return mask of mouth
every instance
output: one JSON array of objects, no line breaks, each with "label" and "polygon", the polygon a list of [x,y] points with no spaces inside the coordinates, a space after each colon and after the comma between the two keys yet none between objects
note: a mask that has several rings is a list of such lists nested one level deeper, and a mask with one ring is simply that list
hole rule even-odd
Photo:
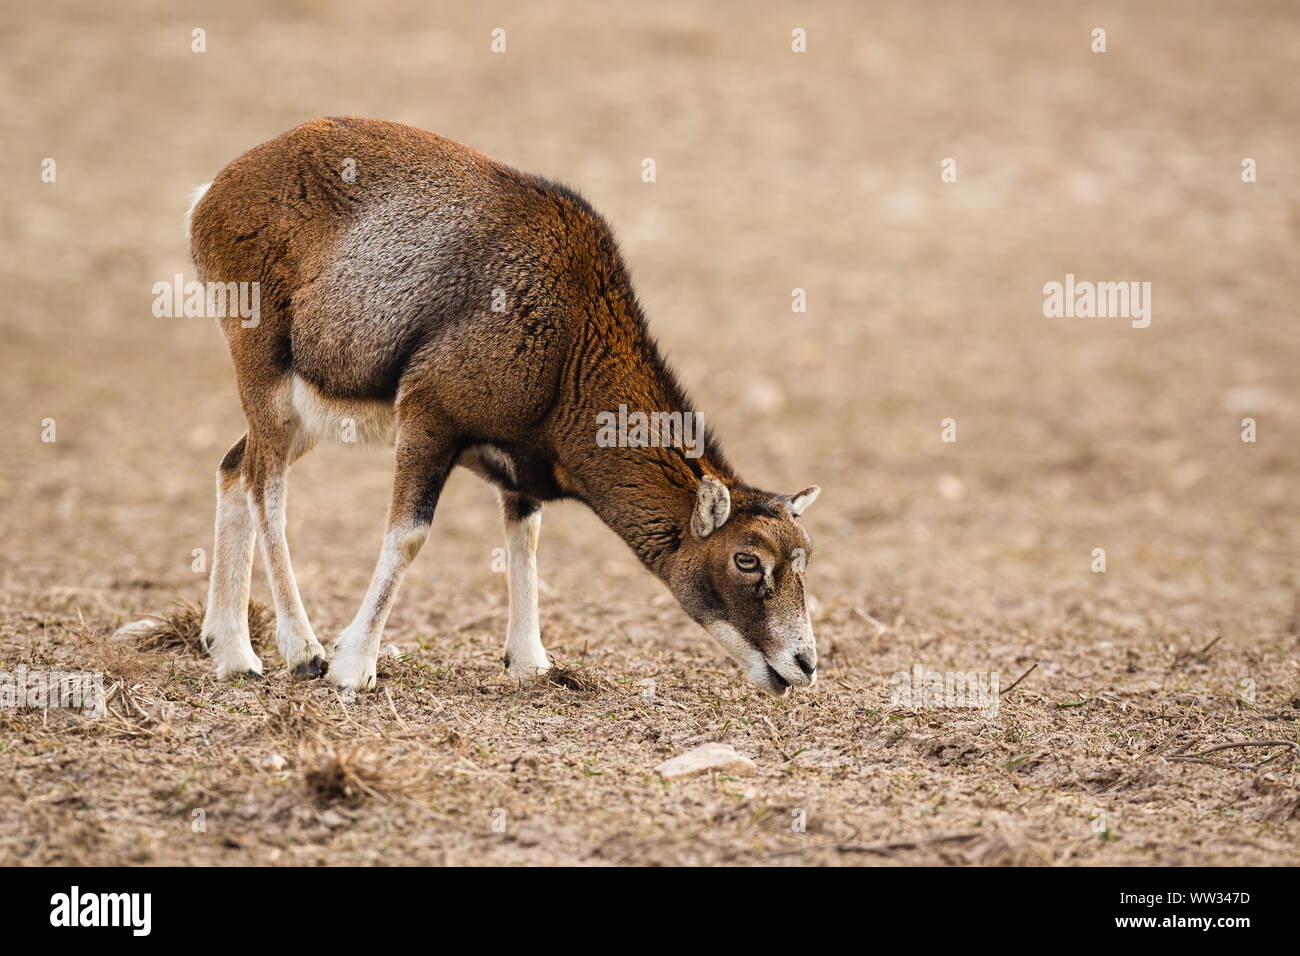
[{"label": "mouth", "polygon": [[812,678],[805,678],[797,666],[781,664],[789,676],[776,669],[768,659],[751,644],[733,627],[725,622],[715,621],[706,625],[706,629],[733,658],[741,665],[750,681],[760,689],[778,698],[787,697],[793,684],[807,685],[812,683]]},{"label": "mouth", "polygon": [[766,672],[768,680],[768,689],[779,696],[784,696],[788,691],[791,685],[789,681],[773,668],[770,664],[766,664]]}]

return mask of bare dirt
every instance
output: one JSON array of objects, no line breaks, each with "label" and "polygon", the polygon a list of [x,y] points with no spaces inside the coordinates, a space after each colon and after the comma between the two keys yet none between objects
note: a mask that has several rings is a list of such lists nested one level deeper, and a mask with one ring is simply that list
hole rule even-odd
[{"label": "bare dirt", "polygon": [[[14,7],[0,33],[4,117],[0,276],[0,672],[45,668],[102,671],[111,711],[96,719],[45,707],[0,711],[0,864],[281,863],[1271,864],[1300,862],[1300,610],[1297,600],[1300,333],[1296,333],[1300,16],[1290,3],[1132,4],[636,5],[317,3],[54,3]],[[580,188],[614,223],[654,329],[745,479],[773,490],[825,489],[805,520],[818,549],[808,569],[822,663],[819,684],[782,702],[757,694],[610,532],[579,504],[546,508],[541,545],[544,643],[580,686],[512,683],[501,671],[506,591],[492,552],[503,545],[494,492],[468,474],[455,474],[388,626],[378,693],[344,700],[322,682],[292,686],[270,642],[265,682],[215,684],[209,665],[181,643],[149,649],[108,640],[117,625],[205,592],[194,549],[210,551],[216,462],[243,430],[224,345],[210,320],[154,318],[152,284],[189,270],[181,225],[189,191],[243,150],[315,115],[366,115],[414,123]],[[304,600],[319,635],[339,631],[355,612],[379,549],[391,453],[331,446],[294,469],[288,531]],[[1043,317],[1043,284],[1065,278],[1153,282],[1152,323]],[[998,672],[998,714],[896,703],[890,678],[917,665],[928,671]],[[758,765],[754,774],[662,782],[656,764],[708,740],[727,742]],[[1201,754],[1222,743],[1266,740],[1281,744]],[[1092,28],[1107,28],[1108,52],[1090,52]],[[507,52],[490,52],[492,28],[507,29]],[[807,53],[790,52],[794,27],[807,30]],[[190,52],[193,28],[206,29],[207,53]],[[940,182],[943,158],[956,159],[957,182]],[[1242,183],[1242,158],[1256,160],[1258,182]],[[807,291],[807,313],[791,312],[792,289]],[[57,182],[41,182],[43,158],[56,159]]]}]

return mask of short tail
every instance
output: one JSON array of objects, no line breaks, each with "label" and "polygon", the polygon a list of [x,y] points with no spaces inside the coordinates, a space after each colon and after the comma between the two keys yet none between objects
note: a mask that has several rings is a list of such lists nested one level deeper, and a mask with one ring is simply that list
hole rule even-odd
[{"label": "short tail", "polygon": [[185,230],[187,243],[192,240],[191,233],[192,218],[195,210],[203,197],[213,183],[209,182],[194,189],[191,195],[191,201],[185,216]]}]

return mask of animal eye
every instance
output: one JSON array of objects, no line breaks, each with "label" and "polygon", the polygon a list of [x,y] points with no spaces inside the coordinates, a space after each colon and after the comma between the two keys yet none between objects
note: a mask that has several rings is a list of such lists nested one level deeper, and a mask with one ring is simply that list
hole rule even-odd
[{"label": "animal eye", "polygon": [[753,554],[741,552],[734,555],[734,562],[737,568],[744,572],[751,572],[757,570],[759,566],[759,559]]}]

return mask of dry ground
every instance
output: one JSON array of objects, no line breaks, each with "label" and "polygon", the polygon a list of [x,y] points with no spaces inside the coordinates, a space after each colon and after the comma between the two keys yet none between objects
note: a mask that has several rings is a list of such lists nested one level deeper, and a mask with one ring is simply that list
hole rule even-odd
[{"label": "dry ground", "polygon": [[[81,2],[16,6],[0,30],[4,109],[0,359],[0,672],[23,666],[103,670],[113,712],[97,720],[41,709],[0,713],[0,863],[1299,863],[1300,761],[1281,746],[1176,760],[1231,740],[1298,739],[1300,677],[1297,596],[1300,335],[1296,334],[1300,16],[1291,3],[1189,4],[504,4]],[[209,321],[153,318],[151,284],[188,268],[180,224],[188,192],[244,149],[314,115],[377,115],[444,132],[510,163],[576,184],[615,224],[654,327],[746,479],[778,490],[824,486],[806,521],[819,549],[809,568],[823,672],[817,688],[780,703],[756,694],[612,535],[578,504],[547,509],[540,554],[546,646],[593,687],[515,686],[500,673],[506,591],[491,551],[502,544],[494,494],[470,475],[455,475],[390,622],[379,693],[344,702],[324,684],[292,687],[272,649],[264,684],[214,684],[209,666],[185,647],[146,650],[106,640],[117,624],[205,592],[192,551],[210,548],[215,464],[243,428],[221,337]],[[294,470],[289,531],[304,599],[320,635],[342,628],[356,608],[377,554],[390,470],[386,451],[324,448]],[[962,709],[909,709],[891,704],[891,674],[910,668],[1000,672],[1002,688],[1037,663],[990,720]],[[1152,324],[1043,318],[1041,287],[1067,274],[1154,283]],[[754,776],[662,783],[652,770],[664,758],[708,740],[728,741],[759,765]],[[507,54],[489,53],[489,31],[507,28]],[[1108,53],[1089,52],[1094,26],[1108,28]],[[791,28],[808,30],[808,53],[790,53]],[[939,182],[942,158],[957,159],[958,182]],[[192,28],[207,30],[207,53],[189,52]],[[1240,182],[1244,156],[1258,161],[1258,183]],[[39,181],[42,158],[57,159],[57,183]],[[1240,441],[1242,418],[1257,419],[1258,443]],[[657,159],[658,182],[640,182],[642,158]],[[790,312],[792,288],[807,290],[808,312]],[[952,417],[959,441],[940,442],[940,420]],[[1106,573],[1091,571],[1093,548],[1106,549]]]}]

